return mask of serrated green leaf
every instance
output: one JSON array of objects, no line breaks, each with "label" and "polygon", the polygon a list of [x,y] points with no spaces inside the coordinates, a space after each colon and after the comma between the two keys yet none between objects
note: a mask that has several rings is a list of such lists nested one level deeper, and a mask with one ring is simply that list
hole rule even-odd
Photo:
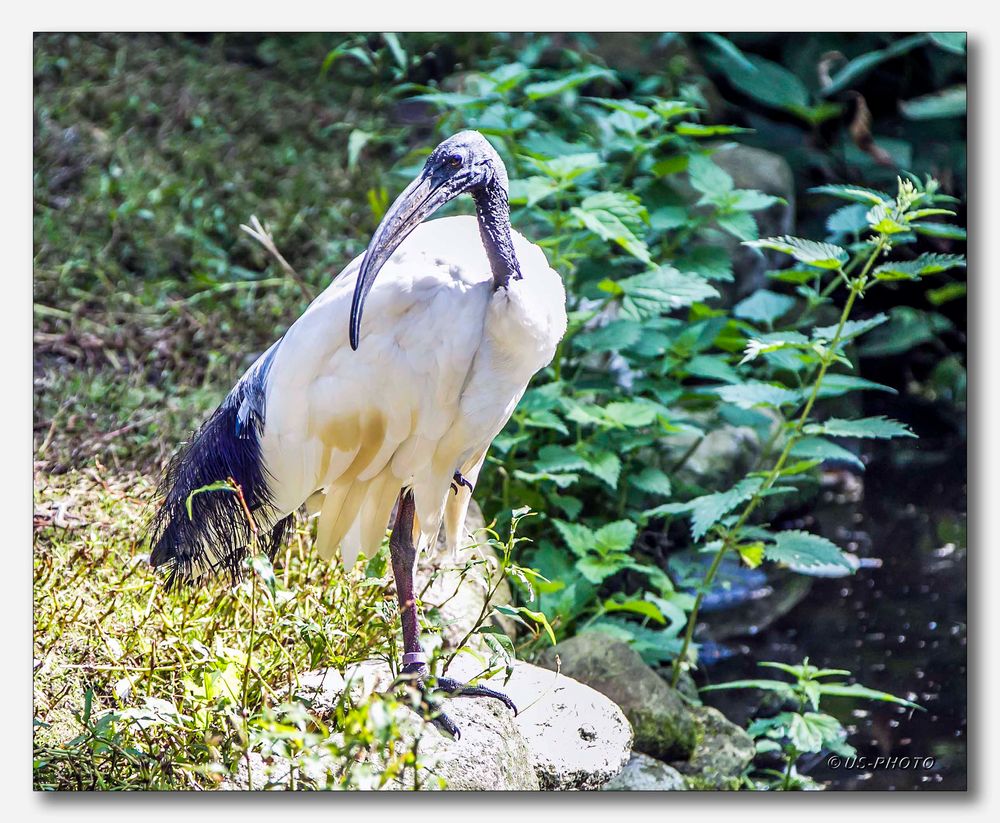
[{"label": "serrated green leaf", "polygon": [[553,80],[533,83],[525,86],[524,93],[531,100],[540,100],[566,92],[593,80],[600,78],[614,79],[614,73],[607,69],[595,66],[591,66],[583,70],[566,74]]},{"label": "serrated green leaf", "polygon": [[963,228],[949,224],[922,221],[910,223],[910,228],[920,234],[927,236],[944,239],[963,240],[967,240],[967,231]]},{"label": "serrated green leaf", "polygon": [[649,403],[638,401],[616,401],[607,404],[604,409],[605,415],[608,419],[624,427],[640,427],[649,425],[656,419],[657,413],[655,406]]},{"label": "serrated green leaf", "polygon": [[786,405],[800,402],[801,396],[798,391],[759,381],[747,381],[746,383],[730,386],[716,387],[712,390],[726,402],[731,403],[745,409],[749,409],[758,406],[768,406],[777,408]]},{"label": "serrated green leaf", "polygon": [[832,418],[820,424],[811,424],[804,430],[809,434],[824,434],[837,437],[888,439],[899,437],[917,437],[906,425],[897,421],[881,416],[847,420],[849,419]]},{"label": "serrated green leaf", "polygon": [[853,203],[841,207],[827,218],[826,225],[827,231],[833,234],[858,234],[869,226],[866,217],[868,210],[863,203]]},{"label": "serrated green leaf", "polygon": [[790,696],[793,694],[793,687],[791,683],[781,681],[764,679],[744,679],[724,683],[712,684],[700,687],[699,691],[710,691],[736,689],[743,689],[747,688],[786,693]]},{"label": "serrated green leaf", "polygon": [[557,431],[565,435],[570,434],[562,420],[554,413],[550,411],[543,410],[530,413],[524,417],[524,425],[533,428],[542,428]]},{"label": "serrated green leaf", "polygon": [[744,242],[754,242],[758,236],[758,228],[756,220],[749,212],[734,212],[718,214],[715,219],[718,226],[731,234],[738,239]]},{"label": "serrated green leaf", "polygon": [[569,182],[586,173],[595,170],[601,166],[600,156],[594,152],[573,152],[546,158],[527,156],[523,157],[524,160],[548,177],[564,183]]},{"label": "serrated green leaf", "polygon": [[[840,340],[844,342],[864,334],[888,321],[889,317],[883,313],[879,313],[870,318],[859,320],[849,320],[843,325]],[[813,340],[832,341],[837,331],[837,324],[823,327],[815,327],[812,332]]]},{"label": "serrated green leaf", "polygon": [[808,189],[810,193],[825,194],[842,199],[850,200],[857,203],[878,204],[882,203],[891,204],[894,198],[884,192],[860,186],[836,184],[827,184]]},{"label": "serrated green leaf", "polygon": [[628,347],[639,341],[642,333],[642,324],[634,320],[628,319],[618,319],[598,328],[577,334],[574,340],[574,344],[588,351],[617,351]]},{"label": "serrated green leaf", "polygon": [[614,242],[627,252],[647,265],[651,265],[652,261],[649,250],[645,242],[637,236],[623,221],[618,215],[605,208],[594,207],[589,209],[574,207],[569,211],[577,220],[581,226],[589,230],[602,239]]},{"label": "serrated green leaf", "polygon": [[717,196],[727,194],[732,191],[734,185],[732,177],[707,156],[702,154],[693,154],[689,156],[688,167],[689,180],[693,188],[707,196]]},{"label": "serrated green leaf", "polygon": [[857,455],[847,449],[821,437],[812,436],[802,438],[791,448],[790,455],[797,458],[816,459],[824,461],[835,460],[848,463],[862,470],[866,467]]},{"label": "serrated green leaf", "polygon": [[900,221],[904,218],[898,216],[897,211],[881,204],[872,207],[866,214],[866,219],[872,231],[887,235],[902,233],[909,231],[909,226]]},{"label": "serrated green leaf", "polygon": [[690,360],[686,367],[687,372],[692,376],[721,381],[734,384],[741,383],[743,379],[737,371],[730,365],[725,356],[717,355],[698,355]]},{"label": "serrated green leaf", "polygon": [[624,294],[622,305],[624,312],[631,317],[640,320],[657,316],[668,311],[719,296],[719,292],[705,280],[695,275],[682,273],[671,266],[662,266],[658,269],[616,281]]},{"label": "serrated green leaf", "polygon": [[673,491],[670,479],[662,470],[656,467],[647,466],[638,473],[629,475],[628,479],[629,483],[644,492],[661,497],[669,497]]},{"label": "serrated green leaf", "polygon": [[820,693],[824,695],[868,699],[899,704],[924,711],[923,707],[918,704],[882,691],[871,689],[859,684],[848,684],[820,683]]},{"label": "serrated green leaf", "polygon": [[675,267],[682,272],[690,272],[710,280],[733,281],[732,261],[725,248],[714,246],[702,246],[692,250],[673,261]]},{"label": "serrated green leaf", "polygon": [[966,266],[966,259],[964,255],[950,254],[924,253],[914,260],[901,262],[897,261],[881,264],[875,268],[873,273],[875,277],[881,280],[917,279],[922,276],[939,273],[952,269]]},{"label": "serrated green leaf", "polygon": [[536,471],[550,472],[573,471],[583,469],[585,465],[584,459],[575,451],[567,447],[556,445],[547,445],[540,450],[534,464]]},{"label": "serrated green leaf", "polygon": [[903,353],[918,345],[933,342],[942,332],[953,328],[952,322],[942,315],[934,312],[918,310],[908,306],[897,306],[891,310],[890,322],[866,340],[860,348],[860,352],[863,357],[876,357],[889,356]]},{"label": "serrated green leaf", "polygon": [[803,566],[835,565],[844,567],[853,571],[853,567],[845,558],[841,550],[829,540],[821,536],[800,530],[789,530],[774,533],[774,542],[766,545],[764,554],[769,560],[790,565]]},{"label": "serrated green leaf", "polygon": [[559,190],[559,183],[555,180],[539,175],[535,175],[520,179],[510,181],[509,202],[513,205],[519,205],[523,204],[531,207],[542,201],[549,196]]},{"label": "serrated green leaf", "polygon": [[611,575],[625,568],[623,564],[624,558],[620,557],[605,558],[597,555],[588,555],[576,562],[576,568],[588,582],[597,585]]},{"label": "serrated green leaf", "polygon": [[817,268],[826,269],[836,269],[847,262],[849,258],[848,252],[839,246],[785,235],[776,237],[744,242],[745,245],[755,248],[765,248],[791,255],[798,261]]},{"label": "serrated green leaf", "polygon": [[893,394],[899,393],[895,388],[852,375],[836,374],[828,374],[821,385],[818,397],[822,399],[836,397],[857,390],[870,390],[881,391]]},{"label": "serrated green leaf", "polygon": [[595,540],[593,531],[585,525],[577,523],[572,523],[553,518],[551,521],[570,550],[579,557],[583,557],[593,547]]},{"label": "serrated green leaf", "polygon": [[710,528],[741,503],[753,496],[762,485],[762,480],[758,478],[746,478],[727,491],[702,496],[689,501],[690,510],[692,519],[691,526],[692,538],[696,541],[700,540]]},{"label": "serrated green leaf", "polygon": [[619,520],[605,525],[594,533],[594,546],[599,553],[603,555],[618,552],[625,552],[630,549],[637,535],[637,525],[631,521],[625,520]]},{"label": "serrated green leaf", "polygon": [[590,451],[581,455],[583,459],[582,469],[601,480],[613,489],[617,488],[618,481],[621,469],[621,462],[618,456],[612,452],[606,451]]},{"label": "serrated green leaf", "polygon": [[761,322],[772,325],[775,320],[788,313],[795,305],[795,298],[765,289],[758,289],[753,294],[736,304],[733,309],[734,316],[756,322]]}]

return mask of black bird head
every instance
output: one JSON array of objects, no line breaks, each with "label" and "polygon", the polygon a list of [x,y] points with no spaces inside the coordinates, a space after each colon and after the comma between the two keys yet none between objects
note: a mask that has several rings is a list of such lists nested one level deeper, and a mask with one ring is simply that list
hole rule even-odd
[{"label": "black bird head", "polygon": [[372,237],[362,262],[353,297],[349,331],[351,348],[358,350],[361,320],[365,301],[379,271],[402,241],[424,220],[448,202],[464,193],[499,189],[507,200],[508,180],[505,165],[495,150],[479,132],[463,131],[448,138],[438,145],[428,158],[420,174],[397,198],[387,211]]}]

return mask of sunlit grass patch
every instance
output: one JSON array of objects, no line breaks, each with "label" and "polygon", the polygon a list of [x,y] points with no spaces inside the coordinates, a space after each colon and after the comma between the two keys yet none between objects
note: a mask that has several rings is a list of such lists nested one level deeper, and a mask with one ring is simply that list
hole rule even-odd
[{"label": "sunlit grass patch", "polygon": [[[362,567],[349,570],[321,560],[309,551],[304,524],[299,524],[272,579],[270,564],[262,563],[233,589],[224,580],[169,593],[146,564],[140,537],[151,487],[139,476],[107,477],[97,469],[37,479],[34,565],[35,783],[38,788],[210,788],[235,771],[249,749],[282,753],[337,764],[330,781],[348,787],[363,780],[385,782],[414,757],[411,750],[390,745],[399,738],[391,697],[374,696],[356,706],[343,702],[332,717],[315,717],[301,704],[288,705],[286,696],[306,671],[388,655],[393,648],[396,606],[377,578],[366,578]],[[371,778],[366,753],[377,740],[384,760],[379,777]]]}]

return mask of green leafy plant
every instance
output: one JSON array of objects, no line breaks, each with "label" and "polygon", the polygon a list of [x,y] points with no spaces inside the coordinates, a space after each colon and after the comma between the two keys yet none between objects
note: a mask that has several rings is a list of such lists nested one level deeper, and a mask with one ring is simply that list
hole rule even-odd
[{"label": "green leafy plant", "polygon": [[770,469],[752,473],[726,492],[696,498],[684,506],[673,506],[670,513],[690,512],[692,537],[698,541],[711,531],[718,539],[706,549],[715,553],[690,614],[681,650],[674,664],[673,682],[675,686],[686,663],[705,590],[710,586],[727,551],[736,551],[754,565],[764,558],[793,567],[840,565],[854,571],[837,545],[820,536],[796,530],[773,532],[758,526],[748,529],[750,518],[767,496],[784,493],[796,476],[826,458],[838,456],[841,449],[824,436],[886,439],[914,435],[906,426],[883,417],[813,422],[811,416],[828,372],[835,364],[852,367],[844,352],[848,341],[875,327],[884,317],[852,324],[850,318],[856,301],[875,285],[903,277],[914,278],[965,265],[963,256],[923,254],[905,263],[879,262],[897,245],[903,245],[922,230],[924,217],[954,213],[935,205],[950,199],[938,193],[936,181],[929,180],[924,184],[900,178],[895,196],[851,187],[825,187],[824,193],[851,200],[862,199],[871,205],[865,213],[868,233],[849,250],[836,245],[786,237],[750,241],[747,245],[775,250],[790,256],[816,271],[810,290],[813,296],[831,295],[841,286],[848,292],[836,325],[812,330],[809,338],[796,331],[749,338],[743,364],[777,352],[790,352],[800,385],[794,389],[770,382],[723,389],[733,401],[771,408],[778,420],[767,446],[779,452]]},{"label": "green leafy plant", "polygon": [[[420,87],[412,98],[439,108],[439,133],[475,127],[494,138],[511,170],[514,224],[541,245],[568,285],[570,327],[551,366],[529,389],[507,428],[497,439],[479,483],[491,515],[525,502],[541,513],[528,559],[550,582],[539,586],[542,607],[559,633],[595,624],[636,644],[650,662],[673,661],[675,679],[694,660],[693,635],[702,600],[724,555],[733,550],[747,563],[775,562],[805,573],[833,566],[853,571],[852,561],[828,538],[800,530],[771,531],[753,519],[765,500],[800,492],[825,460],[842,460],[863,469],[863,462],[838,439],[914,436],[907,426],[882,416],[814,420],[816,403],[861,391],[893,391],[850,374],[861,336],[902,319],[906,312],[851,319],[858,300],[874,285],[906,283],[965,266],[962,255],[909,250],[924,237],[964,237],[960,229],[934,220],[951,213],[936,181],[901,180],[894,195],[862,186],[824,185],[813,189],[813,196],[844,198],[825,238],[759,237],[756,214],[783,205],[780,197],[741,187],[714,156],[725,147],[704,138],[741,133],[741,128],[700,122],[705,107],[695,87],[668,77],[650,78],[640,95],[614,97],[624,78],[604,65],[576,61],[572,71],[534,65],[531,56],[466,76],[459,92]],[[683,518],[690,519],[689,542],[717,559],[694,592],[677,590],[661,559],[638,545],[644,530],[666,530]],[[730,427],[750,428],[758,439],[749,471],[712,477],[684,471],[703,441]],[[792,264],[769,272],[770,282],[727,310],[719,305],[734,280],[733,255],[740,244]]]},{"label": "green leafy plant", "polygon": [[827,751],[846,757],[853,757],[857,752],[847,741],[847,732],[837,718],[820,710],[823,697],[831,697],[888,702],[922,710],[920,706],[908,700],[855,683],[849,683],[842,680],[830,681],[832,677],[842,678],[851,676],[851,671],[839,669],[821,669],[810,665],[807,657],[801,665],[790,665],[774,662],[759,662],[759,666],[780,670],[795,679],[791,681],[764,679],[741,680],[703,687],[701,691],[736,689],[755,689],[769,692],[785,702],[795,706],[795,710],[783,711],[771,717],[754,720],[747,731],[755,739],[758,754],[779,753],[784,766],[781,770],[767,769],[760,770],[770,787],[785,790],[813,787],[812,781],[796,772],[796,763],[802,755]]}]

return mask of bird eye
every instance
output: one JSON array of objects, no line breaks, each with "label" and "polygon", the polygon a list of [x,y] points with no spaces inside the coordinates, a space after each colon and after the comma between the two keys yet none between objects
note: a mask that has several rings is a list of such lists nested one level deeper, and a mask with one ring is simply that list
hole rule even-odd
[{"label": "bird eye", "polygon": [[454,168],[458,168],[462,165],[463,159],[461,155],[457,154],[451,154],[446,158],[446,162],[450,167]]}]

